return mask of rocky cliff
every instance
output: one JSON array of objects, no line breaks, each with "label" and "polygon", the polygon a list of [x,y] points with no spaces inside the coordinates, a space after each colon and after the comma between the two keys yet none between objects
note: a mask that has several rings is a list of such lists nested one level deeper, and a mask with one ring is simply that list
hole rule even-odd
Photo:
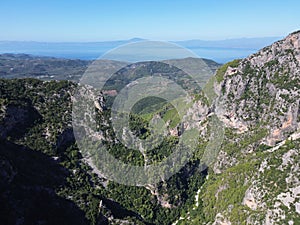
[{"label": "rocky cliff", "polygon": [[[187,213],[184,219],[177,221],[188,224],[213,224],[217,225],[242,224],[300,224],[300,183],[299,179],[300,115],[299,100],[300,94],[300,32],[296,32],[289,35],[284,39],[277,42],[244,59],[231,62],[222,66],[216,74],[214,86],[217,97],[214,102],[214,112],[223,123],[225,128],[225,138],[218,156],[209,173],[208,179],[199,194],[199,199],[202,199],[202,209],[195,208]],[[199,211],[205,213],[199,215]]]}]

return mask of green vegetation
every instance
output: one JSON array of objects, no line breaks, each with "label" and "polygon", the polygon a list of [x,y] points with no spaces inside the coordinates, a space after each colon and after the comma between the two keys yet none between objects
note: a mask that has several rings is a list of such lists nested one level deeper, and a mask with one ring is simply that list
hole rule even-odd
[{"label": "green vegetation", "polygon": [[273,59],[275,60],[268,61],[265,65],[268,67],[270,67],[278,65],[279,63],[277,59]]},{"label": "green vegetation", "polygon": [[81,60],[59,59],[60,58],[44,57],[35,56],[24,54],[0,54],[0,78],[29,78],[27,77],[37,78],[45,80],[67,80],[78,81],[84,73],[91,61]]},{"label": "green vegetation", "polygon": [[142,115],[147,114],[154,113],[161,109],[167,102],[165,99],[160,98],[152,96],[144,98],[133,105],[131,112],[132,110],[132,113]]},{"label": "green vegetation", "polygon": [[216,80],[219,84],[220,83],[223,81],[225,72],[227,71],[227,69],[229,66],[234,68],[238,66],[241,60],[237,59],[235,60],[234,60],[223,65],[218,69],[216,75],[215,74]]},{"label": "green vegetation", "polygon": [[283,73],[276,72],[273,77],[272,79],[272,83],[274,83],[278,88],[282,89],[291,90],[295,89],[300,88],[300,78],[290,79],[289,73]]},{"label": "green vegetation", "polygon": [[246,133],[242,135],[238,135],[231,129],[226,128],[225,131],[225,137],[227,141],[225,142],[224,143],[222,148],[225,152],[231,156],[235,156],[236,157],[240,155],[240,149],[244,149],[248,147],[248,146],[252,144],[257,143],[267,135],[268,133],[267,129],[261,128],[254,128],[253,130]]},{"label": "green vegetation", "polygon": [[[286,113],[289,108],[295,114],[294,107],[299,98],[300,80],[297,75],[298,70],[293,67],[296,52],[292,49],[285,49],[278,53],[270,47],[263,49],[267,54],[277,54],[262,65],[255,60],[235,60],[224,65],[218,70],[215,77],[211,77],[202,92],[190,76],[177,68],[162,62],[145,62],[127,66],[115,73],[104,88],[113,92],[118,92],[134,80],[148,76],[158,76],[176,82],[193,97],[193,102],[180,101],[168,102],[159,97],[147,97],[136,103],[129,114],[129,128],[116,130],[112,129],[111,106],[115,96],[107,94],[100,105],[106,105],[102,108],[95,109],[97,130],[103,144],[111,155],[126,164],[137,166],[156,164],[171,155],[179,142],[180,133],[190,125],[181,122],[180,111],[199,101],[209,107],[209,114],[203,121],[199,121],[200,131],[197,148],[189,161],[179,172],[155,185],[137,186],[128,186],[107,180],[100,169],[94,168],[103,160],[100,153],[92,160],[80,151],[72,130],[72,104],[71,97],[74,93],[77,85],[69,81],[46,81],[27,79],[0,80],[0,188],[3,193],[0,197],[0,221],[5,224],[15,224],[19,221],[29,224],[36,224],[42,222],[54,224],[126,224],[149,225],[155,224],[170,225],[179,219],[178,224],[211,224],[220,213],[233,224],[242,224],[251,223],[250,219],[259,224],[265,222],[267,211],[279,208],[286,216],[278,219],[278,224],[288,224],[291,219],[296,224],[300,222],[294,203],[299,201],[299,196],[295,196],[294,202],[287,206],[281,203],[280,196],[285,193],[290,193],[299,186],[298,177],[300,140],[285,139],[298,128],[293,116],[290,127],[284,129],[281,122],[289,120]],[[143,141],[151,136],[151,123],[153,118],[159,118],[168,124],[168,132],[173,134],[165,137],[159,145],[141,152],[127,147],[117,138],[117,132],[131,140],[128,130]],[[214,104],[217,96],[214,90],[214,83],[222,83],[225,73],[229,66],[237,69],[228,79],[234,78],[235,74],[239,74],[241,79],[228,80],[235,82],[226,94],[225,104],[221,106]],[[218,126],[210,126],[216,116],[221,114],[233,122],[245,122],[247,129],[234,129],[229,122],[225,127],[224,139],[219,140],[218,134],[222,133]],[[215,164],[208,168],[203,163],[207,153],[207,148],[217,149],[214,142],[220,142],[221,151]],[[51,59],[44,59],[58,69],[65,65],[71,72],[75,62],[55,61],[50,63]],[[275,134],[278,128],[282,128],[281,135],[286,141],[276,139],[278,147],[274,148],[265,144],[275,141],[269,134]],[[245,203],[245,193],[250,187],[255,201],[250,200],[253,204],[258,203],[254,208]],[[28,65],[34,64],[37,59],[32,58],[25,66],[25,72],[33,69]],[[97,141],[91,143],[82,138],[97,153]],[[57,71],[44,69],[45,65],[36,67],[36,70]],[[16,75],[22,77],[22,73],[16,65]],[[159,92],[163,86],[159,86],[152,90]],[[282,60],[277,57],[288,55]],[[261,55],[257,53],[249,58]],[[169,86],[169,82],[161,85]],[[215,137],[212,142],[209,137]]]},{"label": "green vegetation", "polygon": [[217,213],[227,210],[230,205],[232,205],[233,210],[230,215],[229,219],[233,222],[241,221],[245,221],[246,215],[242,210],[246,208],[242,204],[243,197],[250,184],[245,184],[245,179],[250,176],[254,174],[255,169],[257,169],[257,165],[253,162],[246,162],[230,168],[225,171],[222,175],[214,175],[205,185],[205,190],[202,198],[204,209],[205,219],[208,221],[212,221]]},{"label": "green vegetation", "polygon": [[[159,184],[157,189],[160,196],[167,196],[166,201],[175,206],[171,209],[162,207],[158,202],[157,197],[152,195],[145,187],[131,187],[107,181],[98,177],[84,161],[74,139],[71,126],[71,96],[75,89],[76,85],[67,81],[56,81],[46,82],[33,79],[19,79],[14,80],[0,80],[1,106],[4,106],[4,114],[0,125],[7,130],[4,142],[26,148],[25,154],[40,154],[48,160],[53,162],[65,172],[61,174],[62,178],[55,186],[47,187],[51,192],[51,198],[45,198],[41,197],[40,201],[46,201],[50,208],[52,201],[57,201],[61,208],[64,203],[54,199],[58,198],[74,206],[70,208],[70,214],[75,213],[78,217],[61,216],[67,220],[63,224],[71,224],[70,220],[76,220],[81,224],[96,224],[112,216],[111,224],[118,224],[118,219],[129,221],[135,224],[170,224],[178,218],[181,212],[189,209],[194,201],[194,194],[203,183],[205,175],[201,170],[201,166],[196,161],[187,165],[177,174],[166,181]],[[121,145],[107,142],[107,146],[110,153],[124,162],[136,165],[143,165],[144,159],[140,152],[128,149]],[[167,137],[161,145],[148,152],[149,163],[161,161],[171,153],[178,141],[177,137]],[[130,119],[131,130],[143,139],[148,136],[147,128],[149,115],[153,114],[146,110],[146,114],[131,114]],[[162,118],[167,121],[172,120],[174,124],[178,121],[176,117],[177,113],[171,105],[164,105],[162,110],[154,113],[160,113]],[[114,133],[110,127],[100,122],[109,118],[111,110],[107,109],[98,115],[99,128],[104,130],[110,138],[114,138]],[[47,171],[51,172],[51,167],[45,164],[45,174],[43,178],[37,177],[31,177],[30,181],[22,180],[18,185],[23,185],[22,181],[29,183],[34,188],[37,180],[44,180],[46,186],[49,180],[44,178],[48,176]],[[4,116],[10,111],[22,112],[25,116],[15,118],[12,130],[7,126],[9,117]],[[3,199],[4,203],[18,197],[20,191],[16,185],[16,189],[11,189],[11,199]],[[34,157],[25,159],[24,163],[35,165],[34,160],[40,160]],[[59,215],[58,211],[49,209],[49,213],[54,218]],[[11,161],[16,157],[15,153],[6,157]],[[28,220],[35,224],[35,217]],[[15,131],[16,127],[20,128],[19,134]],[[21,211],[17,217],[24,217]],[[37,207],[32,199],[32,207]],[[4,153],[0,152],[0,161]],[[25,173],[25,178],[32,175]],[[42,205],[41,210],[47,209]],[[54,176],[50,174],[50,178]],[[22,207],[18,205],[14,207]]]}]

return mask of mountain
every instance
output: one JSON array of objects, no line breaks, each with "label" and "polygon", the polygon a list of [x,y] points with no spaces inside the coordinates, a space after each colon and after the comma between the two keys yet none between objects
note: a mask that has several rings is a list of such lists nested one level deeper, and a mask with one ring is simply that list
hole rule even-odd
[{"label": "mountain", "polygon": [[218,156],[209,173],[209,178],[201,190],[198,198],[203,200],[199,211],[205,215],[198,216],[193,208],[185,217],[186,224],[199,224],[199,221],[207,223],[220,224],[298,224],[300,220],[299,184],[300,110],[299,106],[300,82],[300,32],[294,32],[284,39],[273,44],[244,59],[231,62],[221,67],[217,73],[214,88],[217,95],[215,102],[215,114],[225,123],[225,138]]},{"label": "mountain", "polygon": [[[133,151],[117,141],[117,131],[112,128],[111,111],[108,94],[93,91],[90,87],[79,86],[71,81],[43,81],[31,78],[23,79],[0,79],[0,176],[1,202],[0,219],[7,224],[34,224],[38,223],[53,224],[210,224],[218,225],[243,224],[300,224],[300,179],[299,175],[300,123],[300,79],[300,32],[294,32],[285,38],[266,47],[244,59],[235,60],[221,66],[207,61],[216,72],[202,90],[194,89],[186,74],[172,66],[173,61],[157,62],[145,62],[126,65],[116,72],[116,79],[111,79],[111,85],[121,84],[125,86],[133,80],[148,75],[168,76],[176,71],[175,79],[183,78],[182,87],[192,92],[192,98],[187,103],[189,109],[183,122],[173,106],[158,99],[148,99],[136,105],[130,116],[129,126],[133,133],[143,139],[150,135],[149,124],[151,117],[161,118],[167,125],[163,142],[152,150],[143,152]],[[183,131],[194,128],[199,130],[198,144],[187,164],[172,176],[156,184],[129,186],[111,181],[97,169],[97,158],[93,160],[81,150],[80,141],[75,141],[72,123],[72,100],[78,90],[92,97],[93,111],[96,115],[97,133],[93,137],[102,139],[110,154],[127,164],[138,166],[158,163],[170,155],[180,139]],[[213,139],[220,146],[215,159],[206,165],[202,162],[205,157],[206,149],[215,150],[216,145],[211,145]],[[173,65],[181,64],[182,68],[191,68],[200,62],[195,59],[182,59]],[[213,124],[214,118],[220,118],[223,128]],[[223,141],[218,139],[218,133],[223,130]],[[81,131],[90,132],[89,127],[83,125]],[[144,108],[145,104],[149,105],[154,102],[154,107]]]},{"label": "mountain", "polygon": [[233,39],[209,41],[201,40],[192,40],[178,41],[174,41],[174,42],[187,48],[230,48],[259,49],[276,41],[282,38],[280,37],[264,37],[260,38],[241,38]]}]

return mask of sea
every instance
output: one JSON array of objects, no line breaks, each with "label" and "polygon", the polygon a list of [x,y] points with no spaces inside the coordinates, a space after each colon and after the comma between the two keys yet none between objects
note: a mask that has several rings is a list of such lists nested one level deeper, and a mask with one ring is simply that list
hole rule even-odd
[{"label": "sea", "polygon": [[[40,56],[45,56],[61,58],[73,59],[90,60],[94,60],[99,58],[109,51],[118,46],[114,45],[107,45],[99,44],[98,46],[94,44],[77,44],[79,45],[73,44],[64,43],[58,44],[46,43],[42,44],[38,43],[29,44],[29,43],[22,44],[22,42],[18,43],[13,43],[7,42],[5,43],[0,43],[0,53],[22,53],[35,55]],[[240,58],[244,58],[251,54],[255,53],[259,49],[253,48],[234,48],[212,47],[190,47],[189,49],[199,57],[202,58],[210,59],[222,64],[232,60]]]}]

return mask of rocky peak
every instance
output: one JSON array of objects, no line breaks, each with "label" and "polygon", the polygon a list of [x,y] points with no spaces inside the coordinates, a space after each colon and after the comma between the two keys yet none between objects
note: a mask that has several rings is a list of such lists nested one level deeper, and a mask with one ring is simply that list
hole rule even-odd
[{"label": "rocky peak", "polygon": [[279,63],[285,62],[283,61],[287,59],[290,57],[289,54],[284,54],[287,53],[291,53],[299,63],[300,61],[300,31],[289,34],[285,39],[276,42],[269,46],[264,48],[257,53],[249,57],[250,60],[253,65],[259,66],[263,66],[264,64],[265,63],[275,59],[279,59]]},{"label": "rocky peak", "polygon": [[[214,103],[215,112],[225,125],[225,137],[208,182],[203,189],[203,198],[210,201],[215,200],[213,206],[204,203],[207,217],[215,224],[239,224],[243,222],[250,224],[298,224],[300,211],[299,192],[300,183],[299,174],[300,114],[300,31],[297,31],[244,59],[227,63],[217,72],[214,87],[217,97]],[[219,189],[220,184],[227,188]]]},{"label": "rocky peak", "polygon": [[299,125],[299,106],[300,84],[300,32],[296,32],[289,35],[284,39],[277,42],[242,60],[234,67],[229,66],[223,75],[223,80],[214,86],[219,96],[216,111],[220,118],[222,118],[226,125],[239,131],[244,132],[256,126],[260,126],[269,130],[269,134],[265,141],[266,144],[273,145],[278,141],[284,140],[290,133],[298,129]]}]

